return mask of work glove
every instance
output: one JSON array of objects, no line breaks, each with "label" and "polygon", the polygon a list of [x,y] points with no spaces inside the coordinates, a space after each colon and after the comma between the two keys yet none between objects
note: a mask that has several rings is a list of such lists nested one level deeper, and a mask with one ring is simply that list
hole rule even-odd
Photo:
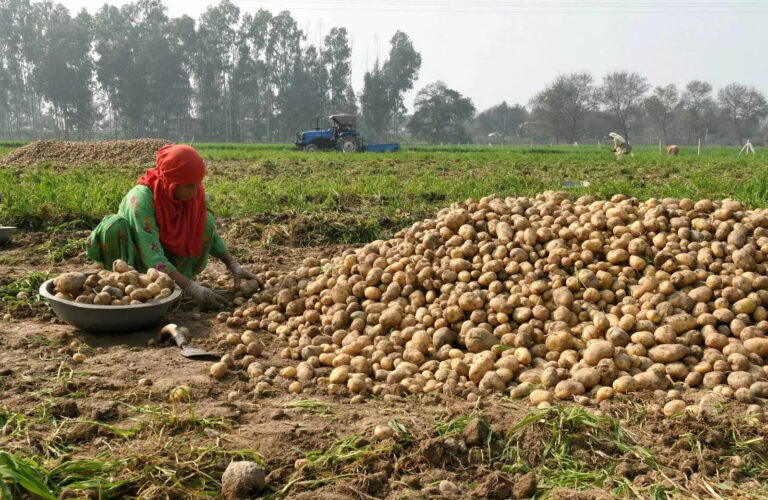
[{"label": "work glove", "polygon": [[263,288],[263,284],[262,280],[255,275],[243,269],[241,265],[237,262],[233,262],[228,266],[234,277],[234,284],[235,290],[240,290],[241,279],[252,280],[256,280],[258,283],[260,288]]},{"label": "work glove", "polygon": [[223,297],[217,294],[211,290],[198,284],[191,280],[189,284],[183,291],[199,306],[205,309],[211,308],[212,309],[229,306],[229,302]]}]

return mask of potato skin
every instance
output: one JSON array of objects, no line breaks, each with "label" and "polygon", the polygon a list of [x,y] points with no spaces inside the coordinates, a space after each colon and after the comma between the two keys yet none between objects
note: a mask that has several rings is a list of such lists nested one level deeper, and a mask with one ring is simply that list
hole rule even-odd
[{"label": "potato skin", "polygon": [[78,296],[80,291],[86,283],[87,278],[84,273],[70,272],[69,273],[65,273],[55,278],[53,284],[56,291],[74,297]]},{"label": "potato skin", "polygon": [[130,295],[132,301],[137,301],[144,302],[152,298],[152,294],[146,288],[140,288],[133,291]]}]

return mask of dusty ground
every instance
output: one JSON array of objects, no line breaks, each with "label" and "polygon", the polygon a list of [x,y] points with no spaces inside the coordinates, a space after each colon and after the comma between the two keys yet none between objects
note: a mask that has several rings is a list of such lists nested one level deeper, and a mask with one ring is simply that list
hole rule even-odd
[{"label": "dusty ground", "polygon": [[[208,377],[208,363],[184,359],[175,348],[146,345],[156,331],[117,336],[93,336],[56,321],[43,305],[6,301],[1,307],[12,308],[13,322],[0,324],[0,450],[34,460],[37,471],[56,495],[69,498],[197,498],[217,495],[221,474],[231,459],[262,461],[268,477],[262,496],[313,499],[425,498],[450,496],[442,480],[453,482],[455,498],[513,498],[534,494],[547,498],[768,498],[768,427],[757,417],[745,415],[747,406],[702,393],[686,394],[686,401],[699,404],[702,414],[668,419],[661,414],[665,394],[634,395],[586,409],[572,405],[534,412],[522,403],[497,395],[474,403],[438,396],[373,398],[359,404],[326,394],[321,388],[310,387],[301,395],[288,395],[279,376],[272,395],[256,396],[245,372],[237,370],[218,382]],[[33,271],[48,270],[53,274],[86,267],[79,246],[86,232],[73,231],[60,233],[23,233],[10,246],[0,248],[0,287]],[[246,265],[288,269],[309,255],[334,255],[343,247],[303,248],[269,247],[229,241]],[[215,313],[199,314],[184,303],[167,315],[167,321],[189,326],[197,346],[216,351],[215,334],[227,328],[215,322]],[[290,363],[277,355],[284,346],[263,331],[260,337],[268,347],[261,361],[278,368]],[[191,401],[173,403],[167,398],[173,387],[189,385]],[[393,438],[376,443],[372,434],[376,425],[388,425],[395,430]],[[205,272],[204,281],[215,283],[225,270],[216,262]],[[74,364],[71,355],[78,349],[88,357],[83,364]],[[307,458],[310,464],[297,471],[295,461]],[[139,386],[139,379],[151,379],[152,386]]]}]

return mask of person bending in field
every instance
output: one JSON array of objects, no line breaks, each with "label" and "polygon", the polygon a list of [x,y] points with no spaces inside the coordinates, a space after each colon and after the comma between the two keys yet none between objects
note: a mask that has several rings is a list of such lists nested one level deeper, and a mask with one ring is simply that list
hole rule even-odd
[{"label": "person bending in field", "polygon": [[614,140],[614,146],[613,150],[617,158],[620,159],[626,154],[631,154],[631,147],[628,143],[623,137],[616,133],[613,132],[608,135]]},{"label": "person bending in field", "polygon": [[122,200],[117,214],[105,217],[87,239],[87,255],[106,269],[111,269],[115,260],[122,259],[141,272],[154,268],[170,275],[194,302],[203,307],[214,307],[227,304],[226,300],[212,291],[192,281],[206,266],[210,254],[222,260],[233,274],[236,289],[242,279],[257,279],[254,275],[244,270],[230,254],[216,229],[212,212],[208,209],[206,197],[202,182],[206,169],[203,159],[193,148],[185,145],[166,145],[157,152],[155,168],[148,169]]}]

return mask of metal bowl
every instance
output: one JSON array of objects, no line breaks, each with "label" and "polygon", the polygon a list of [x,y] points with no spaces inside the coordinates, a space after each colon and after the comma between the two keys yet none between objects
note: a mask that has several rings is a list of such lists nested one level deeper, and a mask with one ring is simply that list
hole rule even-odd
[{"label": "metal bowl", "polygon": [[126,333],[146,330],[157,324],[173,303],[180,297],[182,291],[177,285],[171,295],[155,303],[150,304],[130,305],[120,306],[85,304],[62,299],[56,297],[53,285],[53,279],[49,279],[40,286],[39,293],[48,300],[53,310],[60,319],[73,326],[90,333],[105,334],[113,334]]},{"label": "metal bowl", "polygon": [[0,226],[0,245],[10,242],[12,236],[16,229],[16,227],[8,226],[9,227],[4,226]]}]

